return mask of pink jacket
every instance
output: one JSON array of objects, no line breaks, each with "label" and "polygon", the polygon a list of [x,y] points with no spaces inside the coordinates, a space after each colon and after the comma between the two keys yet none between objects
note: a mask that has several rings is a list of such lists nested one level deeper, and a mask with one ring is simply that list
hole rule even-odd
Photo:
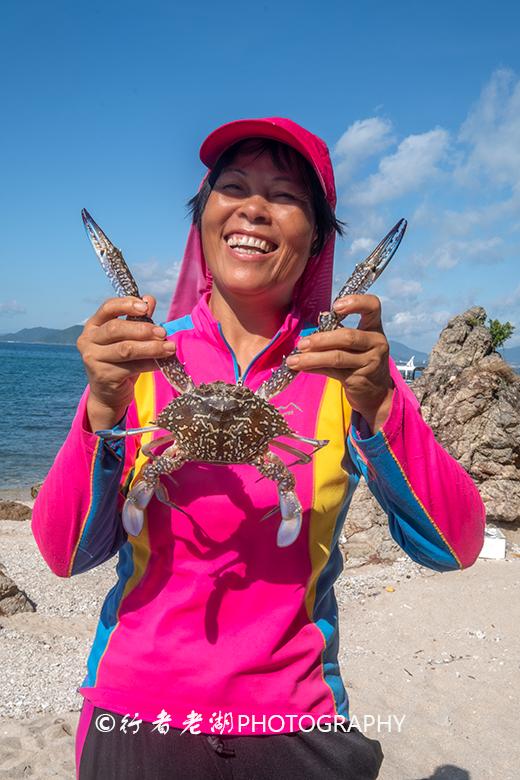
[{"label": "pink jacket", "polygon": [[[302,533],[292,547],[278,548],[275,541],[279,515],[260,520],[278,502],[275,483],[259,477],[254,466],[187,463],[174,475],[179,487],[164,481],[173,500],[194,519],[151,499],[142,533],[128,538],[122,526],[120,512],[127,489],[145,461],[140,451],[141,436],[108,443],[89,431],[85,416],[85,392],[70,431],[36,501],[31,527],[44,559],[58,576],[66,577],[86,571],[118,554],[117,581],[105,599],[80,692],[97,706],[153,722],[164,709],[171,717],[170,725],[183,728],[190,711],[201,715],[200,730],[209,734],[215,713],[228,713],[228,733],[262,733],[259,725],[272,715],[349,716],[348,699],[338,665],[338,615],[333,586],[343,566],[338,541],[353,494],[362,474],[387,516],[392,537],[412,559],[439,572],[469,567],[476,559],[484,541],[485,510],[477,490],[467,473],[437,442],[421,416],[416,399],[391,364],[395,388],[390,415],[377,435],[371,435],[364,420],[350,409],[341,383],[321,375],[300,373],[271,403],[288,409],[287,421],[293,430],[308,437],[329,439],[330,443],[313,456],[312,464],[291,466],[304,512]],[[237,363],[209,309],[206,293],[190,314],[165,325],[194,382],[237,381]],[[294,346],[306,326],[293,309],[267,348],[257,355],[244,374],[244,383],[255,390]],[[175,394],[158,371],[140,376],[126,422],[131,427],[148,424]],[[287,464],[295,458],[281,453]]]}]

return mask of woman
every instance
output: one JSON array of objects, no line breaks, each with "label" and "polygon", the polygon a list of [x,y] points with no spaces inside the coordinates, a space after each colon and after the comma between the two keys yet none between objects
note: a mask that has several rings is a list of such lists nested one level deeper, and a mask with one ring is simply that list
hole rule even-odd
[{"label": "woman", "polygon": [[[193,221],[169,320],[162,328],[117,317],[154,312],[155,299],[114,298],[106,301],[86,324],[78,343],[90,380],[69,434],[38,497],[33,516],[33,532],[44,557],[56,575],[67,576],[90,569],[119,552],[118,581],[105,600],[81,692],[85,699],[77,734],[77,774],[83,780],[96,777],[377,778],[382,759],[381,745],[352,727],[342,731],[333,723],[349,717],[348,699],[339,671],[337,613],[333,584],[343,566],[338,540],[355,486],[362,474],[388,516],[392,536],[414,560],[440,571],[467,567],[475,561],[483,542],[484,509],[476,488],[462,468],[438,445],[420,415],[417,402],[389,358],[378,299],[370,294],[341,300],[340,313],[361,313],[359,327],[312,335],[318,312],[330,307],[334,237],[336,231],[334,178],[327,148],[320,139],[288,119],[275,118],[237,121],[215,130],[201,147],[201,158],[210,171],[192,204]],[[277,502],[275,483],[260,480],[254,467],[186,463],[176,475],[177,488],[164,481],[180,512],[152,499],[146,511],[146,522],[138,537],[126,536],[119,513],[125,496],[146,461],[139,448],[152,434],[113,441],[102,440],[91,432],[118,424],[139,428],[153,419],[175,394],[156,367],[155,359],[176,353],[196,384],[218,380],[241,382],[255,390],[297,344],[301,354],[290,363],[298,375],[272,402],[289,413],[290,426],[301,435],[330,440],[309,464],[291,466],[304,512],[302,530],[294,544],[284,548],[276,547],[278,517],[261,520]]]}]

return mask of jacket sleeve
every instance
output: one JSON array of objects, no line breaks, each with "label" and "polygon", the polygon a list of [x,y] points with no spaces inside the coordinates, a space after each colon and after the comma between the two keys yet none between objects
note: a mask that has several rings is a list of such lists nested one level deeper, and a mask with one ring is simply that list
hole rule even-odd
[{"label": "jacket sleeve", "polygon": [[[86,411],[88,387],[81,399],[69,433],[54,462],[37,496],[32,515],[32,531],[40,552],[52,571],[60,577],[67,577],[89,570],[111,558],[127,540],[127,535],[122,525],[121,510],[124,499],[120,485],[132,467],[137,447],[134,438],[104,441],[90,431]],[[131,404],[126,416],[130,426],[135,424],[135,405]]]},{"label": "jacket sleeve", "polygon": [[422,418],[418,401],[391,360],[391,370],[395,388],[389,416],[377,434],[373,435],[367,423],[357,412],[353,412],[347,438],[349,452],[356,468],[364,476],[371,491],[387,514],[392,537],[413,560],[426,567],[441,571],[466,568],[474,563],[483,546],[485,522],[485,508],[477,489],[471,478],[455,459],[450,456],[435,439],[431,429]]}]

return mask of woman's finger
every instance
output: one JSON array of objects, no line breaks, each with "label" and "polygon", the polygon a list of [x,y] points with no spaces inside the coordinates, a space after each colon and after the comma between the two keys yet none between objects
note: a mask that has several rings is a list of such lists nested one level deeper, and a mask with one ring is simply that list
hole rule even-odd
[{"label": "woman's finger", "polygon": [[143,341],[164,340],[166,337],[166,330],[162,327],[151,323],[117,319],[112,319],[104,324],[93,329],[90,334],[91,340],[98,345],[107,345],[116,343],[122,341]]},{"label": "woman's finger", "polygon": [[317,332],[303,338],[296,345],[299,350],[304,351],[308,351],[337,349],[352,350],[361,352],[369,350],[378,346],[383,347],[386,343],[386,339],[383,334],[377,332],[367,331],[362,331],[352,328],[339,328],[332,331],[322,332]]},{"label": "woman's finger", "polygon": [[358,294],[343,297],[334,303],[334,311],[343,317],[353,314],[361,314],[361,319],[358,325],[358,330],[383,332],[382,323],[381,303],[379,297],[369,294]]},{"label": "woman's finger", "polygon": [[130,361],[118,364],[98,362],[96,367],[97,371],[96,379],[98,383],[110,383],[114,385],[121,384],[125,379],[132,378],[141,373],[157,371],[157,364],[155,360],[143,359],[134,362]]},{"label": "woman's finger", "polygon": [[155,299],[151,296],[145,296],[141,299],[134,297],[129,296],[125,297],[116,297],[105,300],[91,318],[87,321],[86,326],[100,326],[112,319],[122,316],[151,316],[155,307]]},{"label": "woman's finger", "polygon": [[146,341],[124,340],[113,344],[101,345],[90,342],[82,354],[83,360],[88,366],[93,367],[95,363],[116,364],[138,361],[171,357],[175,352],[176,347],[173,341],[163,340]]},{"label": "woman's finger", "polygon": [[370,352],[349,352],[342,349],[334,349],[332,350],[307,352],[303,352],[297,355],[291,355],[287,357],[286,361],[289,368],[304,371],[316,369],[353,370],[359,370],[370,363],[374,355]]}]

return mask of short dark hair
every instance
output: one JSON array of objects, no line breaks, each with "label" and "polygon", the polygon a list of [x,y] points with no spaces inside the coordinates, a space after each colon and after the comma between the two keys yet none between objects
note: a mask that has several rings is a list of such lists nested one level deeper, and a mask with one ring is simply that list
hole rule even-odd
[{"label": "short dark hair", "polygon": [[318,255],[331,233],[335,231],[342,237],[344,230],[344,223],[336,217],[334,212],[327,200],[317,176],[310,163],[298,152],[286,144],[271,139],[255,138],[240,141],[231,146],[222,154],[197,194],[188,201],[187,206],[193,222],[201,231],[202,215],[211,191],[223,168],[231,163],[244,146],[258,157],[265,153],[269,154],[273,163],[282,170],[289,170],[294,169],[295,165],[310,195],[316,226],[316,237],[311,248],[311,256]]}]

